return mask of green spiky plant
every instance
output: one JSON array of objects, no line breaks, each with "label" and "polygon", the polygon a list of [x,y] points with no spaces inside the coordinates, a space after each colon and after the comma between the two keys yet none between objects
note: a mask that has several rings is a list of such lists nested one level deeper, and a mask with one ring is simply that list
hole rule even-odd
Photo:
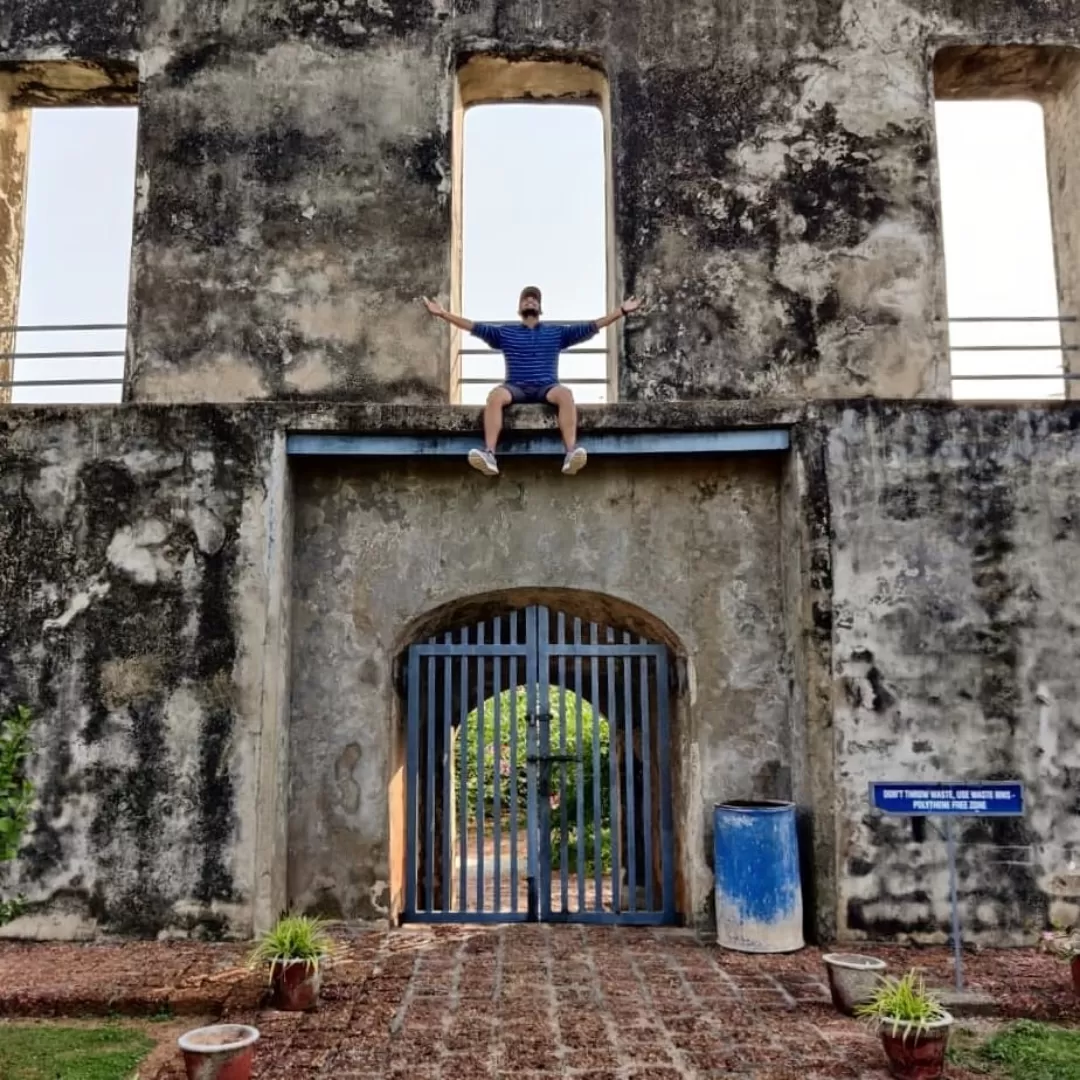
[{"label": "green spiky plant", "polygon": [[291,962],[302,961],[310,968],[319,968],[334,957],[335,946],[328,932],[328,923],[320,918],[301,915],[283,915],[278,922],[259,939],[249,956],[248,965],[253,969],[268,966],[271,981],[277,967]]},{"label": "green spiky plant", "polygon": [[19,706],[10,715],[0,717],[0,862],[15,860],[23,833],[28,823],[33,797],[33,786],[25,774],[25,764],[31,752],[30,738],[31,714],[25,707]]},{"label": "green spiky plant", "polygon": [[894,1037],[902,1031],[902,1039],[906,1042],[909,1037],[922,1035],[932,1024],[945,1018],[947,1013],[935,995],[926,989],[924,980],[915,968],[899,978],[886,976],[881,978],[872,998],[867,1002],[856,1007],[855,1015],[877,1026],[891,1028],[891,1033]]},{"label": "green spiky plant", "polygon": [[[34,793],[33,786],[26,775],[26,763],[31,753],[30,731],[32,723],[31,713],[24,706],[18,706],[8,715],[0,715],[0,864],[11,862],[17,857],[25,830],[29,822]],[[25,903],[22,897],[0,898],[0,925],[14,920],[25,911]]]}]

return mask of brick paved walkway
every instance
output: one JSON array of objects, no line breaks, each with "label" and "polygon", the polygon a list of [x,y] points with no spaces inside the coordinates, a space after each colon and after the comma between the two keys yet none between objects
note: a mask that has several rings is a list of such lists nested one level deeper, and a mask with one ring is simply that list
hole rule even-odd
[{"label": "brick paved walkway", "polygon": [[[680,1080],[728,1077],[737,1080],[884,1080],[879,1042],[860,1025],[837,1015],[830,1005],[818,949],[781,957],[755,957],[722,951],[685,931],[518,925],[500,928],[427,928],[345,933],[346,959],[327,974],[321,1009],[308,1015],[284,1014],[258,1007],[266,981],[236,968],[243,951],[237,946],[155,943],[100,945],[0,945],[0,1014],[69,1015],[113,1007],[145,1013],[158,1003],[185,1012],[207,1011],[257,1026],[263,1034],[256,1056],[256,1080],[369,1080],[398,1077],[414,1080],[555,1080]],[[1006,1015],[1033,1015],[1080,1023],[1080,1002],[1073,995],[1066,969],[1028,950],[985,954],[968,959],[971,982],[993,992]],[[947,983],[948,951],[870,948],[898,971],[913,964],[927,968],[941,985]],[[163,1066],[142,1070],[142,1080],[181,1080],[180,1057],[166,1053]],[[954,1069],[949,1080],[972,1080]]]},{"label": "brick paved walkway", "polygon": [[[732,955],[701,944],[690,932],[519,925],[500,929],[408,929],[387,936],[376,955],[352,962],[366,968],[364,979],[347,964],[327,982],[320,1011],[303,1016],[267,1012],[234,1015],[261,1029],[257,1074],[259,1080],[409,1078],[413,1080],[552,1080],[557,1077],[585,1080],[684,1080],[719,1077],[752,1080],[882,1080],[880,1044],[860,1026],[833,1013],[816,952],[776,961]],[[179,1080],[182,1071],[170,1064],[152,1080]]]}]

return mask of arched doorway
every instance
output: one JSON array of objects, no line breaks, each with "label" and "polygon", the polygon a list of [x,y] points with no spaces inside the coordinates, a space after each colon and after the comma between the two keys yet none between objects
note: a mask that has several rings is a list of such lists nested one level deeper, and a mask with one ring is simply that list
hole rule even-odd
[{"label": "arched doorway", "polygon": [[405,893],[402,917],[406,921],[455,922],[554,921],[659,924],[676,921],[669,646],[604,621],[587,621],[550,604],[534,603],[520,608],[505,607],[488,617],[432,633],[408,647],[405,674]]}]

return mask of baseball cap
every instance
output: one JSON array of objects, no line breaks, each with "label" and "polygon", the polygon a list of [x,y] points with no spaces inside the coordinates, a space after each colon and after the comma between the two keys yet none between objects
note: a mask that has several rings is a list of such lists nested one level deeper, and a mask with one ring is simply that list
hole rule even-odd
[{"label": "baseball cap", "polygon": [[540,288],[533,286],[528,286],[522,290],[519,299],[519,303],[527,297],[534,297],[538,302],[542,302],[542,298]]}]

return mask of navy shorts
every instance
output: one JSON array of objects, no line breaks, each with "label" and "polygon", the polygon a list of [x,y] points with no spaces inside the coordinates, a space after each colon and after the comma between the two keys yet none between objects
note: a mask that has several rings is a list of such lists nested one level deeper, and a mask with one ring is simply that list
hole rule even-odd
[{"label": "navy shorts", "polygon": [[559,385],[557,382],[542,384],[525,384],[521,385],[508,383],[503,384],[505,389],[511,394],[511,404],[526,404],[547,403],[547,394]]}]

